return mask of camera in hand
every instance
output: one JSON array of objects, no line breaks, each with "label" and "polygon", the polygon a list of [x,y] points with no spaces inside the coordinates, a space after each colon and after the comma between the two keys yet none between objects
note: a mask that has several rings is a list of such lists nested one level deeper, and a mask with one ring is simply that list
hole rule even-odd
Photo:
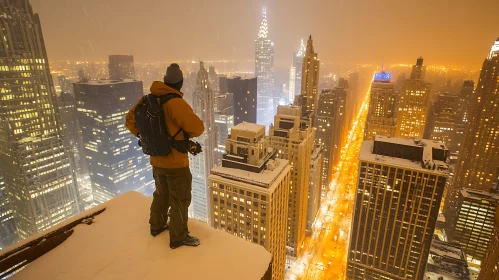
[{"label": "camera in hand", "polygon": [[188,145],[188,152],[195,156],[200,153],[202,152],[202,148],[200,144],[200,143],[189,140]]}]

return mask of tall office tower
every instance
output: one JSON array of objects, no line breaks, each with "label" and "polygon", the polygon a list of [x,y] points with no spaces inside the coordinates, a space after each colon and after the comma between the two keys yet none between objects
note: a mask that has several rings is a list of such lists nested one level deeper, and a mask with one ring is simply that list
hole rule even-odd
[{"label": "tall office tower", "polygon": [[499,138],[497,134],[499,129],[499,96],[497,93],[499,86],[499,37],[491,50],[488,58],[484,61],[478,84],[475,93],[472,98],[472,109],[469,115],[469,122],[459,161],[457,165],[456,174],[454,184],[456,188],[460,188],[464,187],[488,191],[491,187],[494,177],[496,169],[499,165]]},{"label": "tall office tower", "polygon": [[203,148],[203,152],[196,156],[189,155],[192,178],[192,202],[189,208],[189,216],[204,222],[209,222],[209,207],[207,194],[208,190],[208,178],[211,169],[217,161],[217,148],[218,144],[217,139],[217,129],[215,125],[214,102],[214,95],[209,82],[209,75],[204,66],[204,62],[200,62],[200,69],[197,75],[197,86],[194,93],[193,106],[194,111],[203,122],[205,131],[202,135],[194,140],[199,142]]},{"label": "tall office tower", "polygon": [[301,245],[304,241],[306,232],[306,227],[308,203],[308,194],[309,184],[311,155],[314,145],[316,133],[314,128],[311,127],[311,120],[302,116],[301,108],[296,106],[278,106],[277,110],[277,114],[274,119],[274,125],[271,125],[269,131],[269,138],[272,146],[277,152],[277,158],[289,160],[291,165],[289,205],[288,216],[287,249],[289,256],[295,257],[301,253]]},{"label": "tall office tower", "polygon": [[23,239],[31,235],[44,230],[78,213],[79,209],[77,191],[73,171],[73,165],[61,131],[55,91],[49,69],[39,16],[33,12],[28,0],[7,0],[0,3],[0,29],[3,33],[3,41],[0,47],[0,80],[1,87],[0,108],[0,164],[3,174],[6,192],[11,205],[19,239]]},{"label": "tall office tower", "polygon": [[219,87],[219,93],[222,94],[226,94],[228,91],[227,86],[227,76],[223,75],[225,76],[219,76],[219,81],[218,79]]},{"label": "tall office tower", "polygon": [[474,92],[475,84],[476,83],[472,80],[466,80],[468,81],[464,81],[461,92],[459,98],[459,107],[460,109],[458,113],[458,118],[461,119],[466,125],[469,121],[469,115],[471,111],[471,104]]},{"label": "tall office tower", "polygon": [[484,191],[464,188],[459,191],[457,217],[453,225],[454,230],[451,241],[459,243],[466,254],[470,266],[479,267],[484,258],[490,241],[492,237],[495,221],[495,216],[499,203],[499,195]]},{"label": "tall office tower", "polygon": [[495,223],[493,235],[491,236],[491,240],[488,245],[486,253],[481,265],[480,269],[480,273],[477,279],[480,280],[499,280],[499,209],[498,207],[495,217]]},{"label": "tall office tower", "polygon": [[[257,40],[255,40],[255,75],[257,79],[257,84],[258,96],[257,101],[258,106],[257,121],[260,124],[267,126],[272,122],[273,113],[275,112],[273,101],[273,92],[275,84],[274,71],[274,42],[267,37],[269,32],[268,28],[266,8],[263,8],[263,18],[260,27]],[[237,120],[236,118],[236,123],[241,123]]]},{"label": "tall office tower", "polygon": [[232,115],[228,115],[220,114],[217,111],[215,114],[215,124],[217,128],[217,147],[216,149],[218,154],[217,159],[217,163],[215,164],[220,164],[224,154],[225,154],[226,150],[225,149],[225,143],[231,130],[234,125],[234,118]]},{"label": "tall office tower", "polygon": [[318,58],[318,54],[314,52],[313,42],[311,34],[307,42],[307,46],[305,55],[303,59],[302,71],[301,90],[300,96],[299,96],[297,102],[295,99],[295,104],[302,106],[302,114],[305,116],[313,116],[316,108],[318,96],[319,71],[320,65],[320,61]]},{"label": "tall office tower", "polygon": [[376,135],[382,135],[391,137],[395,137],[396,127],[396,113],[397,93],[395,90],[395,85],[391,81],[391,73],[382,72],[375,74],[373,82],[371,86],[369,108],[367,116],[364,134],[364,140],[373,140]]},{"label": "tall office tower", "polygon": [[456,112],[459,111],[458,104],[458,96],[450,93],[442,93],[437,95],[436,99],[431,107],[428,118],[427,125],[429,134],[428,138],[434,140],[445,143],[449,150],[453,152],[458,150],[458,140],[456,130],[462,130],[459,126]]},{"label": "tall office tower", "polygon": [[80,123],[84,148],[83,152],[85,156],[92,185],[92,192],[95,203],[100,204],[128,191],[134,190],[151,196],[154,189],[152,174],[152,169],[149,163],[149,158],[143,154],[136,137],[130,134],[125,126],[125,117],[128,112],[138,101],[143,95],[142,81],[134,81],[100,80],[83,83],[75,83],[74,87],[79,123]]},{"label": "tall office tower", "polygon": [[210,214],[213,228],[221,229],[252,242],[264,246],[273,256],[272,279],[284,279],[284,270],[286,259],[286,236],[288,209],[288,201],[290,178],[290,167],[288,161],[275,158],[275,150],[269,149],[269,141],[265,139],[265,126],[244,122],[232,128],[230,136],[226,142],[227,153],[223,156],[222,165],[212,169],[209,178],[209,188],[211,205]]},{"label": "tall office tower", "polygon": [[426,122],[430,93],[430,84],[425,82],[424,79],[425,66],[423,66],[423,59],[419,58],[413,68],[410,79],[403,81],[402,90],[400,94],[399,109],[397,120],[397,125],[396,136],[402,138],[422,138],[423,136]]},{"label": "tall office tower", "polygon": [[306,51],[303,39],[301,41],[300,47],[298,51],[293,53],[293,59],[292,64],[290,70],[290,74],[288,94],[288,103],[293,104],[295,96],[300,95],[301,93],[302,70],[303,66],[303,61]]},{"label": "tall office tower", "polygon": [[349,131],[352,124],[352,113],[347,110],[352,110],[350,105],[348,107],[348,103],[351,98],[349,98],[350,93],[349,86],[349,82],[345,78],[341,78],[338,80],[338,84],[337,88],[342,88],[345,92],[345,114],[344,118],[345,118],[344,124],[342,128],[340,143],[344,143],[346,140],[348,136]]},{"label": "tall office tower", "polygon": [[462,147],[462,144],[464,140],[469,120],[469,116],[471,109],[471,103],[474,92],[474,86],[475,84],[473,80],[464,81],[460,94],[458,95],[457,108],[460,108],[456,112],[456,124],[455,128],[456,132],[456,144],[457,146],[456,153],[459,153]]},{"label": "tall office tower", "polygon": [[227,79],[227,89],[230,94],[231,92],[233,96],[234,116],[234,126],[243,122],[256,123],[257,121],[257,101],[259,97],[257,93],[257,78],[249,79],[241,79],[240,77],[236,77],[232,79]]},{"label": "tall office tower", "polygon": [[348,255],[347,279],[413,279],[422,280],[436,224],[441,199],[448,173],[446,162],[449,152],[443,144],[428,140],[393,138],[377,135],[374,140],[363,141],[359,158],[359,174]]},{"label": "tall office tower", "polygon": [[16,227],[15,222],[13,216],[13,212],[10,204],[10,200],[7,194],[6,189],[5,183],[3,179],[2,171],[0,169],[0,250],[9,246],[16,242],[17,238]]},{"label": "tall office tower", "polygon": [[85,73],[84,69],[82,68],[78,70],[78,82],[88,82],[89,79],[88,78]]},{"label": "tall office tower", "polygon": [[358,72],[353,72],[348,75],[347,83],[344,87],[347,91],[346,109],[346,113],[345,120],[346,118],[345,132],[344,136],[347,136],[350,129],[351,128],[356,116],[359,111],[363,96],[358,92],[358,86],[359,76]]},{"label": "tall office tower", "polygon": [[217,93],[217,95],[220,91],[219,86],[219,79],[218,74],[215,70],[215,67],[210,65],[208,74],[209,78],[209,82],[213,92]]},{"label": "tall office tower", "polygon": [[308,196],[307,224],[307,232],[311,233],[313,223],[315,220],[318,211],[320,207],[321,198],[322,190],[323,154],[322,145],[315,145],[311,155],[310,170],[310,178]]},{"label": "tall office tower", "polygon": [[59,85],[61,89],[61,91],[67,93],[74,94],[73,89],[73,82],[70,80],[66,78],[67,77],[63,75],[59,75],[58,78]]},{"label": "tall office tower", "polygon": [[109,72],[109,79],[112,80],[135,79],[135,75],[134,62],[133,55],[109,55],[109,62],[108,66]]},{"label": "tall office tower", "polygon": [[72,94],[64,92],[62,92],[58,98],[58,104],[61,120],[61,127],[65,137],[66,144],[70,151],[70,154],[73,160],[75,168],[75,172],[81,207],[86,210],[91,209],[93,202],[92,189],[88,170],[85,158],[83,152],[84,148],[82,140],[82,136],[80,124],[78,118],[76,100]]},{"label": "tall office tower", "polygon": [[345,123],[346,91],[344,88],[336,88],[334,89],[327,89],[323,90],[319,97],[318,106],[315,119],[315,123],[317,131],[317,143],[323,147],[323,155],[322,188],[321,192],[324,197],[332,180],[333,171],[332,168],[337,162],[339,158],[342,146],[342,141]]},{"label": "tall office tower", "polygon": [[415,80],[424,80],[425,76],[426,68],[427,67],[423,65],[423,59],[424,58],[420,57],[417,59],[417,63],[414,65],[413,65],[411,74],[410,79]]}]

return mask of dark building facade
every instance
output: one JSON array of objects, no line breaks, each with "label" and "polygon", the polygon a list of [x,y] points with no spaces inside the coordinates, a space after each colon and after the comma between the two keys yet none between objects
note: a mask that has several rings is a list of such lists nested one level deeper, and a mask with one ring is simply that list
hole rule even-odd
[{"label": "dark building facade", "polygon": [[438,216],[439,207],[448,173],[445,161],[449,153],[446,147],[433,141],[395,138],[376,136],[374,140],[363,141],[359,158],[359,174],[347,261],[347,279],[413,279],[422,280]]},{"label": "dark building facade", "polygon": [[315,117],[316,136],[316,140],[319,145],[322,145],[323,153],[323,160],[322,183],[321,191],[322,195],[326,194],[328,186],[332,179],[332,168],[338,161],[340,154],[345,123],[346,97],[347,91],[343,88],[336,88],[334,89],[326,89],[320,94]]},{"label": "dark building facade", "polygon": [[233,94],[234,106],[234,125],[237,125],[243,122],[253,123],[257,123],[257,78],[249,79],[241,79],[240,77],[236,77],[232,79],[227,79],[227,91]]},{"label": "dark building facade", "polygon": [[109,66],[108,64],[109,72],[109,79],[112,80],[135,79],[134,59],[132,55],[109,55]]},{"label": "dark building facade", "polygon": [[143,94],[142,87],[142,82],[136,81],[129,82],[105,80],[74,84],[74,88],[77,105],[78,117],[81,127],[85,155],[92,185],[93,198],[95,203],[102,203],[116,196],[131,190],[135,190],[147,195],[152,195],[152,183],[153,179],[148,157],[143,154],[135,136],[131,135],[125,127],[125,117],[129,109],[136,104]]}]

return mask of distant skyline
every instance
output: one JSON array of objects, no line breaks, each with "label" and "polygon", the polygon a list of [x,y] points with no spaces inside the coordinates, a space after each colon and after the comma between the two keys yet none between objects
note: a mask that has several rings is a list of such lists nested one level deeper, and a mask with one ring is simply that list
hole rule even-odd
[{"label": "distant skyline", "polygon": [[49,60],[69,59],[76,60],[106,61],[109,54],[133,54],[136,61],[193,60],[203,59],[208,60],[246,60],[254,58],[254,41],[257,37],[263,6],[267,7],[269,30],[269,36],[275,43],[275,67],[282,70],[290,66],[293,52],[299,47],[300,39],[312,34],[322,61],[339,61],[357,63],[377,63],[384,58],[386,64],[412,62],[415,57],[423,56],[429,65],[457,65],[479,67],[488,53],[491,45],[499,35],[498,19],[499,1],[493,0],[472,1],[460,0],[431,0],[411,1],[385,0],[375,2],[371,0],[300,0],[237,1],[231,0],[197,0],[175,1],[148,0],[134,1],[102,0],[31,0],[34,11],[40,15]]}]

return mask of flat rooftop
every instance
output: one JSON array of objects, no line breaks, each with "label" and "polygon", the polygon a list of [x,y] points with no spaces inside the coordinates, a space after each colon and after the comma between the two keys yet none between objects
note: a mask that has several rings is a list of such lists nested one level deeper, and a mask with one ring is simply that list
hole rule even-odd
[{"label": "flat rooftop", "polygon": [[149,209],[152,199],[136,192],[128,192],[102,205],[107,209],[95,217],[91,225],[81,224],[74,227],[74,233],[60,245],[37,259],[11,278],[15,280],[26,279],[123,279],[127,280],[148,279],[224,279],[228,280],[239,279],[249,280],[262,279],[269,267],[271,256],[263,247],[216,229],[211,228],[207,225],[193,220],[189,220],[189,229],[192,235],[200,239],[199,247],[182,247],[172,250],[169,246],[168,230],[156,237],[152,237],[149,232]]},{"label": "flat rooftop", "polygon": [[374,140],[383,142],[396,144],[408,146],[419,147],[425,146],[430,147],[437,149],[442,149],[447,150],[447,147],[441,142],[432,140],[424,139],[417,139],[411,138],[413,139],[400,138],[384,136],[376,135]]},{"label": "flat rooftop", "polygon": [[[371,151],[373,151],[374,140],[367,140],[363,142],[360,151],[359,160],[382,164],[387,165],[395,166],[408,169],[418,170],[422,172],[433,173],[441,175],[449,174],[447,170],[431,169],[424,168],[422,165],[422,161],[416,161],[405,159],[375,154]],[[403,140],[414,141],[411,139],[405,139],[385,137],[389,139],[393,139],[393,143],[405,145],[404,142],[409,143]],[[443,167],[448,165],[440,161],[434,161]],[[381,141],[386,142],[384,139]]]},{"label": "flat rooftop", "polygon": [[433,280],[470,280],[469,272],[465,255],[459,245],[449,243],[433,239],[431,247],[425,274],[424,279]]},{"label": "flat rooftop", "polygon": [[499,194],[491,193],[487,191],[470,189],[468,188],[464,188],[460,190],[460,191],[463,196],[463,197],[471,199],[480,200],[486,199],[499,201]]},{"label": "flat rooftop", "polygon": [[211,169],[211,173],[210,177],[218,176],[238,181],[252,185],[257,185],[263,187],[270,188],[274,182],[278,179],[280,175],[288,166],[288,161],[283,159],[276,159],[274,160],[269,160],[267,164],[270,163],[274,165],[274,169],[270,170],[266,169],[259,173],[252,172],[239,169],[217,166]]},{"label": "flat rooftop", "polygon": [[232,127],[232,130],[241,131],[247,131],[257,133],[261,131],[263,129],[265,132],[265,126],[257,124],[245,122],[244,122]]}]

